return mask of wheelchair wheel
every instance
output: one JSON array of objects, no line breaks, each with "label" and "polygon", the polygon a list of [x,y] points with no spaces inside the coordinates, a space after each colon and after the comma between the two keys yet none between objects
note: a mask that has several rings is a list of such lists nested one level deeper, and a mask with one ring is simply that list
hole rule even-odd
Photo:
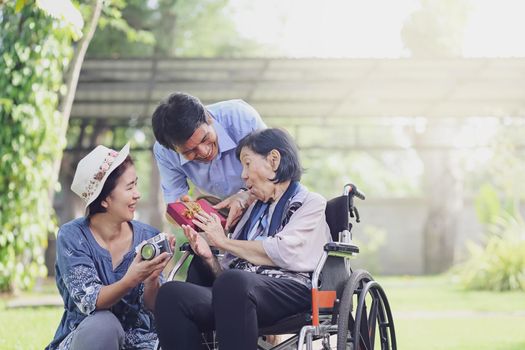
[{"label": "wheelchair wheel", "polygon": [[[356,270],[351,275],[345,286],[341,299],[339,314],[337,325],[337,350],[353,350],[372,349],[380,346],[382,350],[396,350],[396,340],[393,320],[389,304],[385,294],[381,287],[366,270]],[[355,314],[353,314],[354,296],[357,303]],[[376,330],[379,330],[377,338]]]}]

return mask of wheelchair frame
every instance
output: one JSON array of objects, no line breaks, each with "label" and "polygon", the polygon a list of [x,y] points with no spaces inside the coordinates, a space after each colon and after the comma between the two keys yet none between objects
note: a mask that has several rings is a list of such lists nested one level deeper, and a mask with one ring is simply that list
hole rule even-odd
[{"label": "wheelchair frame", "polygon": [[[383,350],[395,350],[397,346],[393,319],[389,303],[382,288],[365,269],[352,271],[348,259],[359,253],[359,249],[352,241],[351,224],[348,217],[354,218],[360,223],[359,213],[353,202],[354,197],[364,200],[365,196],[352,184],[346,184],[342,195],[327,202],[326,214],[333,241],[325,245],[323,254],[312,275],[312,308],[311,313],[300,314],[291,316],[271,327],[260,329],[260,334],[294,334],[293,336],[274,346],[267,343],[259,337],[258,350],[284,350],[299,349],[313,350],[313,341],[321,340],[322,349],[353,350],[374,349],[377,341]],[[187,244],[181,247],[184,253],[174,266],[168,277],[168,281],[171,281],[187,259],[193,253]],[[331,336],[336,336],[337,342],[336,349],[331,344]]]}]

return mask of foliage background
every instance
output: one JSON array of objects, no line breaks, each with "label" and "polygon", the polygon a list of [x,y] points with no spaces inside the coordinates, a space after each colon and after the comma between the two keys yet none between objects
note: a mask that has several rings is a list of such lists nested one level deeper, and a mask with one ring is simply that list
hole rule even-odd
[{"label": "foliage background", "polygon": [[54,188],[53,162],[60,157],[66,140],[59,138],[66,126],[57,108],[60,95],[63,90],[63,73],[67,68],[73,49],[71,44],[73,32],[66,24],[44,13],[34,2],[11,1],[2,5],[0,15],[0,90],[2,94],[0,101],[0,178],[0,290],[30,287],[37,276],[44,276],[46,272],[43,263],[48,233],[57,231],[50,198],[50,189]]},{"label": "foliage background", "polygon": [[[52,163],[62,156],[66,123],[57,110],[57,103],[66,91],[63,81],[72,54],[78,45],[73,43],[75,31],[62,19],[46,15],[35,1],[0,2],[0,87],[3,92],[0,102],[0,124],[5,127],[0,128],[0,290],[31,287],[35,277],[45,274],[43,255],[47,236],[56,233],[56,224],[49,200],[54,189]],[[232,23],[228,0],[161,0],[155,1],[113,0],[105,2],[98,28],[88,51],[90,57],[130,57],[143,56],[206,57],[269,56],[277,56],[281,53],[244,38]],[[337,195],[339,185],[352,180],[373,198],[433,197],[426,187],[425,178],[431,171],[424,154],[414,149],[391,150],[316,150],[316,145],[326,139],[335,144],[348,136],[342,125],[338,135],[328,135],[315,127],[297,136],[309,150],[302,152],[306,172],[304,184],[328,197]],[[482,207],[502,209],[492,215],[495,221],[487,222],[480,216],[486,240],[481,242],[480,249],[490,245],[491,236],[511,243],[502,232],[513,231],[518,240],[523,240],[523,227],[520,217],[520,200],[524,195],[519,182],[511,177],[521,174],[523,149],[504,153],[503,147],[491,146],[494,152],[484,164],[472,162],[473,152],[454,151],[454,157],[460,155],[457,169],[464,177],[461,181],[467,196],[474,197],[486,181],[497,190],[497,198],[485,198]],[[419,8],[410,15],[400,34],[408,55],[418,58],[446,57],[452,58],[461,56],[461,39],[470,7],[467,0],[455,1],[421,0]],[[118,127],[110,123],[88,126],[93,141],[118,146],[131,138],[138,147],[148,147],[153,139],[147,125],[137,126],[137,118],[131,118]],[[149,181],[152,167],[149,154],[136,152],[144,199],[158,187]],[[367,139],[383,138],[403,144],[395,130],[400,128],[400,121],[390,117],[391,124],[363,136]],[[372,227],[365,229],[365,246],[370,242],[370,251],[379,251],[378,246],[384,245],[382,232]],[[461,214],[447,211],[447,205],[439,200],[431,203],[436,218]],[[76,147],[73,141],[81,129],[79,120],[69,123],[67,146]],[[75,3],[86,19],[93,1],[80,1]],[[424,235],[440,239],[439,233],[429,229]],[[421,137],[433,137],[431,127]],[[518,263],[513,276],[520,273],[521,259]],[[427,227],[431,228],[437,224],[429,220]],[[514,256],[522,257],[519,250]],[[507,247],[517,247],[513,242]],[[508,252],[506,247],[500,254]]]}]

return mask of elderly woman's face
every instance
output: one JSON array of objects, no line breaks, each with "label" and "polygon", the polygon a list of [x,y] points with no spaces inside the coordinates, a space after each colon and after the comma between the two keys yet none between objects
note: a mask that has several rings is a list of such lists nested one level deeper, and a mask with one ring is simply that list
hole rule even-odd
[{"label": "elderly woman's face", "polygon": [[256,153],[248,147],[244,147],[241,151],[240,156],[240,160],[243,167],[242,178],[244,180],[249,191],[258,199],[265,202],[273,197],[275,190],[275,184],[269,180],[275,178],[275,172],[272,168],[276,166],[270,161],[270,155],[264,156]]}]

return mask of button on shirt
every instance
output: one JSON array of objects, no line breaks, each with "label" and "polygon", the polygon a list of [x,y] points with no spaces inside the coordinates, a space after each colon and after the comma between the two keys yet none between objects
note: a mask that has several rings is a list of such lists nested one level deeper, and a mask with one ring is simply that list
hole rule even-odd
[{"label": "button on shirt", "polygon": [[235,150],[239,141],[254,130],[267,128],[257,111],[243,100],[229,100],[206,106],[206,110],[210,113],[213,119],[212,126],[217,134],[218,154],[209,164],[195,160],[189,161],[173,150],[164,147],[157,142],[154,145],[153,150],[160,173],[162,188],[165,202],[170,204],[189,192],[188,178],[203,192],[223,198],[230,196],[239,190],[244,184],[241,178],[242,166],[235,154]]}]

